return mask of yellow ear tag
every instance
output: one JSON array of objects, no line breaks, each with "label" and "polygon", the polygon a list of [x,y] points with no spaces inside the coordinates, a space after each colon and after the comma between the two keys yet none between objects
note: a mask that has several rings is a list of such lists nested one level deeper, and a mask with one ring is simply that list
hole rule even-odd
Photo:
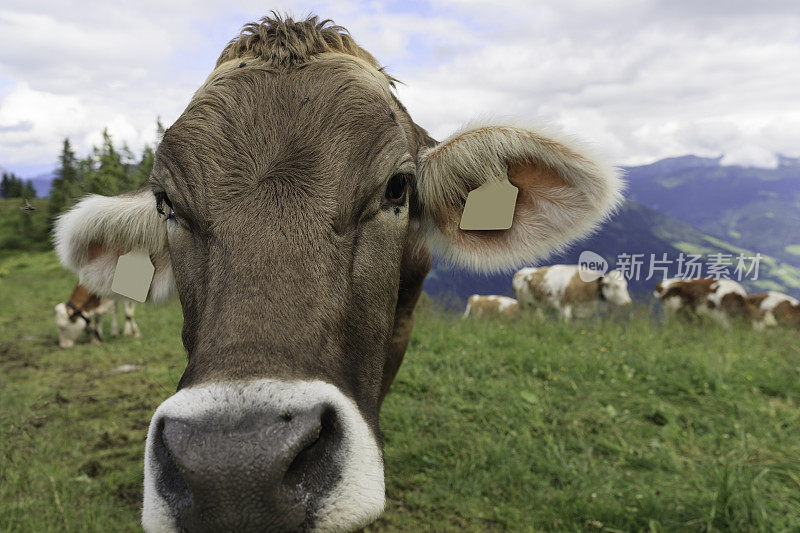
[{"label": "yellow ear tag", "polygon": [[508,230],[512,225],[518,188],[507,181],[500,182],[488,182],[471,191],[468,195],[460,223],[460,230]]},{"label": "yellow ear tag", "polygon": [[147,297],[155,269],[150,260],[149,254],[144,251],[132,251],[119,257],[112,282],[111,290],[115,293],[139,302],[144,303]]}]

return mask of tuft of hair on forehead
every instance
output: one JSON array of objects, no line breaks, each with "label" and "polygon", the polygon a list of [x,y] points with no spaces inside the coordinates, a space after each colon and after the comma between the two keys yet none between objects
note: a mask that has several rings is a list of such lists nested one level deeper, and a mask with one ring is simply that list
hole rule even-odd
[{"label": "tuft of hair on forehead", "polygon": [[273,11],[271,16],[265,16],[260,21],[246,24],[238,35],[227,44],[217,61],[216,68],[228,61],[250,57],[260,59],[275,67],[289,67],[307,62],[319,54],[332,52],[346,54],[360,59],[373,66],[385,76],[392,86],[398,80],[387,74],[373,55],[358,45],[346,29],[333,23],[331,19],[319,20],[317,16],[310,16],[303,20],[296,21],[289,17],[282,17]]}]

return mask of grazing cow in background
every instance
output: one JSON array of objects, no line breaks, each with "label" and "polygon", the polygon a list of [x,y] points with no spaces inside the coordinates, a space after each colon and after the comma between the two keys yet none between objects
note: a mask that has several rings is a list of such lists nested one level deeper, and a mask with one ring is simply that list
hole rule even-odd
[{"label": "grazing cow in background", "polygon": [[484,296],[478,295],[472,295],[468,299],[464,317],[474,316],[479,318],[488,317],[492,317],[513,318],[519,316],[519,304],[517,300],[505,296],[493,295]]},{"label": "grazing cow in background", "polygon": [[800,301],[788,295],[775,291],[769,291],[749,296],[747,298],[750,303],[758,307],[761,312],[765,314],[765,321],[766,325],[779,325],[800,328]]},{"label": "grazing cow in background", "polygon": [[759,311],[758,306],[748,301],[745,289],[738,283],[732,280],[722,279],[716,280],[712,278],[690,279],[673,278],[664,280],[657,283],[653,294],[661,303],[668,314],[682,313],[689,316],[709,317],[724,327],[730,327],[733,320],[744,320],[750,322],[757,330],[764,326],[764,313]]},{"label": "grazing cow in background", "polygon": [[[59,347],[64,348],[71,348],[84,331],[89,333],[92,343],[99,344],[102,339],[102,317],[111,310],[111,336],[119,335],[118,308],[119,299],[113,298],[103,298],[92,293],[80,284],[76,284],[67,302],[58,303],[54,308],[56,324],[59,332]],[[140,332],[134,316],[135,303],[127,299],[122,299],[125,321],[123,334],[140,337]]]},{"label": "grazing cow in background", "polygon": [[[414,122],[393,91],[394,79],[343,29],[312,17],[303,21],[269,18],[249,25],[225,47],[213,71],[158,146],[149,188],[115,197],[88,196],[57,220],[55,231],[58,256],[91,290],[108,295],[118,257],[133,249],[149,254],[155,268],[148,299],[165,299],[176,286],[184,315],[182,338],[189,359],[176,393],[159,405],[151,421],[145,448],[142,524],[149,531],[342,531],[362,528],[378,517],[386,502],[379,422],[380,408],[404,356],[414,319],[414,310],[434,253],[450,262],[487,272],[533,260],[592,230],[621,200],[618,174],[569,137],[507,125],[487,124],[467,128],[438,143]],[[509,230],[469,231],[458,228],[468,193],[483,184],[507,182],[519,188],[512,225]]]},{"label": "grazing cow in background", "polygon": [[[627,282],[621,272],[614,270],[604,274],[599,271],[590,271],[575,265],[552,265],[543,267],[530,267],[519,270],[513,277],[512,284],[515,296],[522,305],[530,305],[538,309],[552,309],[558,311],[564,320],[569,321],[574,317],[585,318],[596,312],[602,302],[623,306],[632,302],[627,289]],[[583,281],[582,276],[593,281]]]}]

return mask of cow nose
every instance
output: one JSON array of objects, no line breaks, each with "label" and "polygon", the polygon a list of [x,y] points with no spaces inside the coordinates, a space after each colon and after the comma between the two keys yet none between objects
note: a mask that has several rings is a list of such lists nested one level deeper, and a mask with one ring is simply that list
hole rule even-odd
[{"label": "cow nose", "polygon": [[192,420],[165,418],[161,430],[162,452],[155,454],[163,476],[160,491],[175,513],[179,527],[186,531],[293,531],[310,529],[307,518],[338,479],[336,452],[341,444],[335,409],[328,404],[318,404],[308,409],[278,412],[249,413],[236,420]]}]

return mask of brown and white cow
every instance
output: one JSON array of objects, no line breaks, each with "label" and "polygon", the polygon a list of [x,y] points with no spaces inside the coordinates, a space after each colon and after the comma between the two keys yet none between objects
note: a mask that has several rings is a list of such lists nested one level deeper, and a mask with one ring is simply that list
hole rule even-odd
[{"label": "brown and white cow", "polygon": [[[301,21],[266,18],[247,26],[223,51],[212,73],[159,143],[149,189],[110,198],[89,196],[60,218],[55,229],[58,255],[89,289],[108,295],[117,257],[133,249],[146,251],[155,265],[149,300],[163,299],[176,286],[184,313],[183,338],[189,361],[175,393],[155,410],[146,441],[143,525],[148,531],[336,531],[357,529],[375,520],[385,506],[384,474],[378,421],[381,404],[401,364],[414,320],[414,309],[434,253],[453,263],[484,271],[510,267],[543,255],[593,229],[619,203],[621,186],[616,169],[605,165],[571,137],[514,126],[488,123],[466,128],[438,143],[414,122],[393,91],[393,79],[343,29],[312,18]],[[512,228],[502,231],[463,231],[458,228],[466,194],[485,183],[507,181],[519,188]]]},{"label": "brown and white cow", "polygon": [[516,298],[522,305],[532,306],[538,310],[552,309],[558,311],[563,320],[570,321],[573,317],[585,318],[596,312],[602,302],[620,306],[629,305],[632,301],[627,289],[627,282],[620,271],[614,270],[607,273],[587,269],[574,265],[550,265],[552,266],[522,268],[513,276],[512,285]]},{"label": "brown and white cow", "polygon": [[793,297],[776,291],[768,291],[766,292],[748,296],[747,300],[758,308],[765,315],[764,319],[765,325],[779,325],[800,328],[800,301]]},{"label": "brown and white cow", "polygon": [[[92,293],[78,282],[74,288],[68,300],[55,305],[55,321],[58,329],[59,343],[60,348],[72,348],[84,330],[90,335],[92,343],[100,343],[102,338],[102,317],[111,311],[111,336],[119,335],[118,308],[119,298],[104,298]],[[122,299],[125,321],[123,335],[141,336],[134,317],[135,303],[127,299]]]},{"label": "brown and white cow", "polygon": [[661,281],[656,284],[654,295],[660,302],[669,315],[680,312],[690,316],[709,317],[724,327],[731,327],[733,320],[743,320],[749,323],[758,330],[764,326],[764,314],[760,312],[757,306],[748,301],[745,289],[738,283],[732,280],[724,279],[717,280],[712,278],[690,279],[673,278]]},{"label": "brown and white cow", "polygon": [[518,301],[509,297],[498,295],[473,295],[469,297],[463,317],[466,318],[470,316],[481,318],[489,317],[510,318],[514,318],[518,316],[520,307]]}]

